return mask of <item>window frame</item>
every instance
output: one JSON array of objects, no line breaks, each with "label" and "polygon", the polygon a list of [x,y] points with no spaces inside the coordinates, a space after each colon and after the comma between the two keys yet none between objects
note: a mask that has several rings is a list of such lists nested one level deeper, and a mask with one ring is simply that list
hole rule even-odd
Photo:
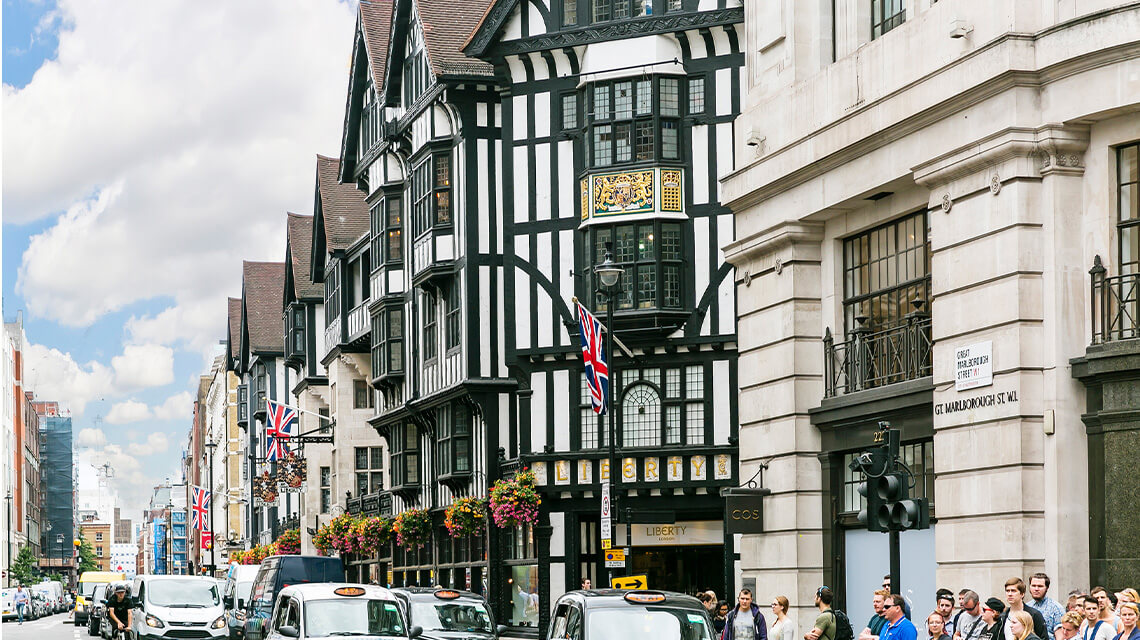
[{"label": "window frame", "polygon": [[[383,491],[384,483],[384,451],[382,447],[367,446],[363,447],[354,447],[354,486],[358,497]],[[360,491],[362,478],[364,482],[365,493]],[[364,456],[364,466],[360,465],[362,451]],[[375,464],[379,458],[379,465]]]},{"label": "window frame", "polygon": [[[1127,275],[1140,272],[1140,251],[1133,250],[1132,260],[1125,261],[1127,241],[1131,236],[1134,247],[1140,249],[1140,197],[1140,142],[1133,142],[1115,147],[1116,163],[1116,207],[1115,224],[1117,235],[1117,252],[1116,265],[1118,275]],[[1125,166],[1125,156],[1130,152],[1134,154],[1131,169],[1138,179],[1130,180],[1124,173],[1130,168]],[[1137,211],[1136,217],[1125,218],[1125,206]]]},{"label": "window frame", "polygon": [[438,333],[439,297],[436,293],[429,291],[422,291],[421,338],[423,357],[425,363],[436,360],[439,355],[439,338]]},{"label": "window frame", "polygon": [[[871,39],[875,40],[901,25],[906,21],[906,0],[871,0],[871,16]],[[898,9],[892,13],[888,14],[892,6]]]},{"label": "window frame", "polygon": [[[372,272],[374,273],[384,267],[402,266],[404,258],[404,251],[402,234],[403,226],[402,197],[397,194],[389,194],[376,201],[370,209]],[[397,214],[393,221],[393,211]]]},{"label": "window frame", "polygon": [[[371,361],[374,381],[382,379],[388,376],[403,375],[405,371],[404,337],[406,333],[404,321],[405,312],[402,304],[382,308],[371,317],[372,331]],[[393,337],[392,328],[398,326],[400,331],[399,336]],[[399,367],[393,367],[397,354],[398,354]]]},{"label": "window frame", "polygon": [[244,422],[248,422],[249,416],[249,388],[247,384],[241,384],[237,386],[237,419],[239,423]]},{"label": "window frame", "polygon": [[[594,170],[664,163],[683,162],[683,146],[680,134],[681,96],[687,94],[687,77],[678,75],[655,75],[618,78],[590,83],[584,86],[579,105],[588,105],[588,122],[585,128],[585,142],[588,167]],[[668,108],[663,100],[664,88],[670,83],[675,83],[674,104]],[[665,154],[667,131],[671,131],[671,143],[675,151],[672,155]],[[651,134],[648,152],[643,151],[642,134],[647,131]],[[608,141],[607,152],[601,153],[602,141]],[[628,101],[623,95],[624,85],[628,85]]]},{"label": "window frame", "polygon": [[307,318],[305,305],[298,302],[289,304],[285,312],[286,328],[286,357],[304,358],[307,350],[306,332]]},{"label": "window frame", "polygon": [[[689,263],[685,256],[687,224],[683,220],[667,219],[651,219],[590,226],[587,231],[588,253],[589,264],[600,264],[605,256],[607,240],[614,246],[611,252],[614,262],[626,270],[619,283],[620,291],[615,314],[645,312],[670,312],[683,311],[688,303],[688,292],[686,288],[686,267]],[[653,303],[643,306],[638,279],[643,268],[653,273]],[[653,257],[642,257],[636,246],[639,231],[648,226],[653,244]],[[618,229],[632,228],[632,260],[626,260],[620,245],[616,242]],[[666,305],[666,273],[675,276],[676,290],[676,304]],[[676,232],[676,247],[672,257],[665,258],[665,231]],[[599,296],[595,303],[595,311],[604,311],[610,302],[605,296]],[[596,274],[591,271],[589,285],[592,291],[600,290],[602,286]]]},{"label": "window frame", "polygon": [[[473,471],[471,412],[460,400],[442,406],[436,409],[437,449],[446,454],[437,456],[436,468],[441,478],[458,477],[469,477]],[[460,468],[460,461],[465,462],[465,468]],[[461,449],[465,452],[461,456]]]},{"label": "window frame", "polygon": [[318,472],[318,478],[320,493],[320,513],[325,514],[329,513],[332,505],[331,494],[331,466],[320,466]]},{"label": "window frame", "polygon": [[453,210],[451,198],[451,185],[453,178],[453,164],[451,156],[451,147],[446,147],[426,154],[414,163],[411,173],[411,189],[413,238],[417,240],[433,230],[443,228],[450,229],[453,225]]},{"label": "window frame", "polygon": [[[421,449],[418,427],[413,423],[401,422],[392,425],[390,429],[389,450],[389,462],[391,469],[390,477],[392,489],[409,489],[418,488],[421,484],[423,479],[419,477],[419,465]],[[415,469],[415,481],[410,479],[409,472]]]},{"label": "window frame", "polygon": [[[842,306],[846,334],[857,328],[857,314],[868,316],[863,326],[878,331],[901,326],[910,310],[910,299],[905,293],[913,289],[926,302],[930,301],[931,285],[929,219],[927,211],[923,209],[896,218],[843,239],[842,254],[843,301]],[[888,299],[892,295],[903,298],[895,300],[894,314],[875,314],[875,301],[881,298]],[[893,274],[899,274],[907,266],[922,274],[904,280],[897,278],[888,286],[876,286],[876,280],[891,280]],[[921,241],[912,243],[903,249],[903,236],[908,228],[921,235]],[[911,265],[900,261],[913,252],[921,253],[921,260],[915,259]],[[876,252],[876,247],[886,245],[887,250]],[[855,289],[865,285],[866,289],[859,293]]]},{"label": "window frame", "polygon": [[332,257],[326,265],[324,276],[324,305],[326,326],[330,325],[341,315],[341,298],[340,294],[341,284],[341,259]]},{"label": "window frame", "polygon": [[[374,408],[374,401],[371,387],[367,381],[362,379],[353,379],[353,410],[366,410]],[[364,400],[363,406],[360,401],[363,396]]]},{"label": "window frame", "polygon": [[[643,367],[616,371],[615,402],[620,409],[615,414],[617,420],[614,426],[617,445],[623,448],[649,448],[706,446],[713,442],[711,431],[711,373],[706,362],[684,362],[661,367]],[[649,444],[627,444],[624,408],[628,391],[633,387],[643,384],[653,388],[657,395],[659,409],[657,433]],[[572,447],[581,450],[599,450],[608,447],[608,429],[598,423],[597,414],[593,414],[583,372],[580,379],[579,420]],[[696,425],[694,409],[699,409],[700,422]],[[670,421],[671,416],[676,416],[675,431]],[[587,431],[597,431],[588,437]]]},{"label": "window frame", "polygon": [[447,299],[444,322],[445,348],[448,353],[458,350],[461,344],[462,332],[461,322],[462,316],[462,284],[460,278],[456,277],[448,284]]}]

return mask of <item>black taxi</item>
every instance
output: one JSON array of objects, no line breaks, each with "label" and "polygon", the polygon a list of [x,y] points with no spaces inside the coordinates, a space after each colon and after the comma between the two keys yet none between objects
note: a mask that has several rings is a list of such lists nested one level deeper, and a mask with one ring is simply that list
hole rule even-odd
[{"label": "black taxi", "polygon": [[473,592],[446,588],[404,587],[390,590],[402,604],[407,614],[409,628],[422,630],[421,638],[431,640],[482,639],[497,639],[504,627],[495,625],[489,609],[483,597]]},{"label": "black taxi", "polygon": [[664,591],[603,589],[566,592],[555,603],[546,639],[593,640],[716,640],[715,629],[705,609],[697,599],[687,595]]}]

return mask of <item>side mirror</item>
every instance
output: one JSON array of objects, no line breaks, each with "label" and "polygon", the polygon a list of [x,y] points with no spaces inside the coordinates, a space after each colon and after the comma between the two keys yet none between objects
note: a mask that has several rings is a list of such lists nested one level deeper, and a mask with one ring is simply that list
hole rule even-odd
[{"label": "side mirror", "polygon": [[410,628],[409,637],[410,639],[414,639],[420,637],[423,632],[423,627],[416,625]]},{"label": "side mirror", "polygon": [[244,610],[245,608],[245,600],[243,599],[238,599],[237,602],[237,609]]},{"label": "side mirror", "polygon": [[289,625],[284,625],[279,628],[278,631],[281,635],[286,637],[295,638],[299,637],[299,632],[297,628],[293,626]]},{"label": "side mirror", "polygon": [[509,631],[509,627],[500,623],[496,628],[496,634],[499,636],[505,636]]},{"label": "side mirror", "polygon": [[223,605],[227,608],[233,608],[234,599],[232,596],[223,596]]}]

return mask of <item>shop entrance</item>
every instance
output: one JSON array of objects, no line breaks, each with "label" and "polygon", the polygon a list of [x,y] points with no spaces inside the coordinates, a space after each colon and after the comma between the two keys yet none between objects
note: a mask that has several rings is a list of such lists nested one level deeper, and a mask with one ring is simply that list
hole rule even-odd
[{"label": "shop entrance", "polygon": [[665,590],[695,595],[696,591],[711,589],[719,593],[725,583],[723,550],[720,546],[702,545],[703,546],[651,547],[633,548],[633,575],[647,575],[648,588],[656,590]]}]

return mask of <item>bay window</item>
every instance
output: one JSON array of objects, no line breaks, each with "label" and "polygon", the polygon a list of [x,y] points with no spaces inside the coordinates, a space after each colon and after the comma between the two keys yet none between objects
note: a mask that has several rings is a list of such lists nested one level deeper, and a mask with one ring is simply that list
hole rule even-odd
[{"label": "bay window", "polygon": [[418,237],[432,228],[438,226],[447,226],[451,224],[450,187],[451,169],[450,156],[446,151],[426,157],[412,169],[412,189],[414,237]]},{"label": "bay window", "polygon": [[391,450],[391,480],[393,489],[408,489],[418,487],[420,483],[419,472],[419,454],[420,450],[418,429],[415,424],[407,423],[400,423],[392,426],[390,438]]},{"label": "bay window", "polygon": [[472,467],[470,412],[461,402],[456,402],[436,410],[437,430],[437,468],[441,477],[470,474]]},{"label": "bay window", "polygon": [[371,225],[371,252],[374,268],[401,263],[403,259],[402,228],[402,199],[398,196],[392,195],[386,197],[372,206],[370,211]]},{"label": "bay window", "polygon": [[[612,245],[612,260],[625,269],[616,296],[616,311],[660,309],[679,309],[683,308],[682,223],[655,219],[621,224],[590,227],[590,264],[599,264],[604,259],[607,244]],[[608,299],[601,297],[596,306],[597,311],[605,310]],[[595,274],[590,287],[597,289],[602,287]]]},{"label": "bay window", "polygon": [[[680,159],[679,129],[681,77],[645,77],[594,83],[586,90],[592,116],[587,138],[591,165],[596,168],[621,164]],[[567,103],[563,101],[563,126],[566,127]]]},{"label": "bay window", "polygon": [[397,306],[383,309],[372,317],[372,370],[374,379],[379,379],[389,375],[395,375],[404,373],[404,355],[403,346],[404,324],[404,307]]}]

